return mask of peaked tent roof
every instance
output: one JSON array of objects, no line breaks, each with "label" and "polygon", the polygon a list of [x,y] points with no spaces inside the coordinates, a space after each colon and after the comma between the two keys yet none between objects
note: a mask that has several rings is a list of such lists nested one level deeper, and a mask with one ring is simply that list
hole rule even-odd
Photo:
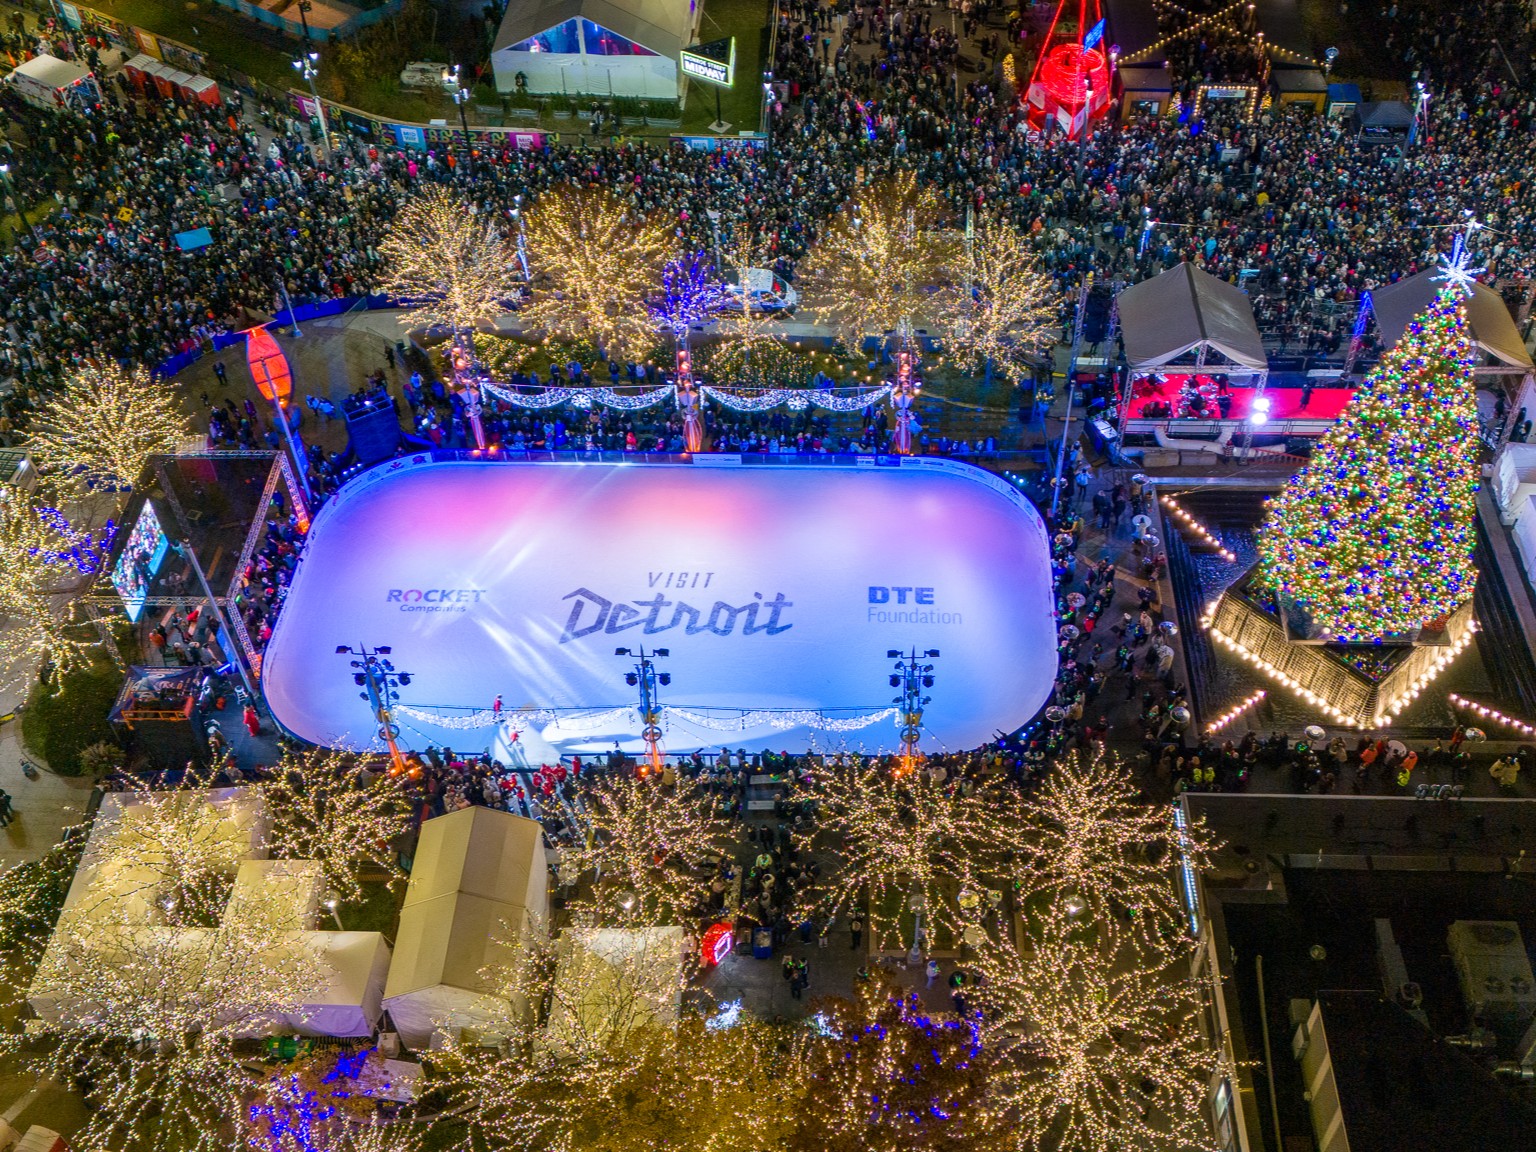
[{"label": "peaked tent roof", "polygon": [[1268,362],[1247,295],[1242,290],[1185,262],[1123,291],[1118,298],[1118,310],[1127,358],[1134,370],[1163,366],[1203,344],[1235,364],[1258,371],[1267,370]]},{"label": "peaked tent roof", "polygon": [[660,55],[674,57],[687,46],[692,31],[690,14],[692,6],[671,0],[512,0],[505,13],[492,50],[498,52],[576,17],[583,17]]},{"label": "peaked tent roof", "polygon": [[1356,114],[1363,127],[1376,127],[1408,129],[1414,121],[1415,113],[1409,105],[1400,101],[1389,100],[1357,104]]},{"label": "peaked tent roof", "polygon": [[[1505,304],[1499,294],[1486,285],[1476,282],[1472,296],[1465,301],[1468,323],[1473,340],[1484,351],[1505,364],[1517,367],[1533,367],[1532,359]],[[1439,274],[1432,268],[1372,291],[1372,307],[1383,342],[1388,347],[1395,345],[1414,318],[1427,309],[1438,294],[1442,285],[1433,278]]]}]

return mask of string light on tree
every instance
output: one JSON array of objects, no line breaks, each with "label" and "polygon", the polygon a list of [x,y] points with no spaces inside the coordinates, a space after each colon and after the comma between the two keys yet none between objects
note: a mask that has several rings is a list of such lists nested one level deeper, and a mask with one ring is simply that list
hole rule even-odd
[{"label": "string light on tree", "polygon": [[286,754],[276,768],[273,782],[264,789],[273,820],[271,835],[274,857],[320,861],[330,890],[344,902],[363,897],[363,870],[384,871],[393,879],[400,878],[395,841],[410,830],[413,822],[412,804],[404,789],[404,780],[391,774],[387,758],[317,751]]},{"label": "string light on tree", "polygon": [[[72,562],[72,557],[85,555],[79,533],[72,528],[61,534],[59,520],[18,491],[5,490],[0,497],[0,611],[4,640],[0,676],[12,681],[29,680],[46,661],[58,676],[65,675],[89,663],[98,641],[80,622],[77,596],[87,588],[97,564]],[[90,556],[97,555],[97,545],[91,544]]]},{"label": "string light on tree", "polygon": [[1190,945],[1180,926],[1186,914],[1177,891],[1169,882],[1166,862],[1179,851],[1185,853],[1195,869],[1203,867],[1211,849],[1210,837],[1200,824],[1177,830],[1168,809],[1143,803],[1126,767],[1101,753],[1065,759],[1050,773],[1025,814],[1029,832],[1015,859],[1014,881],[1017,897],[1048,917],[1064,913],[1070,920],[1081,915],[1100,925],[1105,939],[1124,941],[1148,955],[1183,954]]},{"label": "string light on tree", "polygon": [[471,332],[475,324],[503,312],[508,301],[518,296],[517,278],[512,270],[513,254],[491,221],[445,189],[433,187],[407,201],[378,247],[385,264],[380,288],[404,302],[406,319],[413,324],[448,327],[456,336]]},{"label": "string light on tree", "polygon": [[894,330],[909,338],[923,312],[930,307],[930,292],[945,280],[954,263],[955,234],[939,228],[943,208],[936,192],[908,173],[863,188],[843,212],[834,218],[812,250],[801,275],[808,308],[834,328],[847,348],[859,349],[868,333],[882,334]]},{"label": "string light on tree", "polygon": [[1270,503],[1259,537],[1259,582],[1304,609],[1325,634],[1346,641],[1368,641],[1392,634],[1410,633],[1459,609],[1473,594],[1476,573],[1473,565],[1475,494],[1478,486],[1476,402],[1472,378],[1472,350],[1456,278],[1466,272],[1464,250],[1446,266],[1453,281],[1386,355],[1315,450],[1310,461]]},{"label": "string light on tree", "polygon": [[689,256],[680,256],[668,261],[661,273],[661,294],[650,303],[649,313],[657,329],[671,335],[679,348],[686,348],[691,330],[709,322],[732,302],[730,293],[715,275],[710,262],[703,252],[697,252]]},{"label": "string light on tree", "polygon": [[692,779],[679,779],[675,787],[663,788],[659,774],[642,777],[628,773],[610,773],[595,780],[584,793],[584,825],[580,842],[565,851],[561,865],[574,876],[591,878],[590,895],[575,903],[590,905],[593,914],[605,922],[652,925],[678,923],[708,892],[709,874],[700,871],[700,861],[719,857],[731,844],[731,826],[717,814],[715,799]]},{"label": "string light on tree", "polygon": [[822,767],[803,788],[803,797],[816,803],[819,832],[801,837],[803,850],[810,850],[819,839],[837,847],[838,862],[818,886],[801,895],[807,911],[820,906],[835,914],[864,907],[873,940],[881,948],[907,948],[911,943],[903,931],[903,918],[920,911],[930,939],[938,930],[959,934],[973,914],[963,906],[962,894],[994,886],[1012,852],[1021,848],[1021,826],[1015,814],[995,800],[945,787],[918,773],[895,774],[874,761],[856,760],[850,767]]},{"label": "string light on tree", "polygon": [[143,366],[126,369],[114,364],[106,366],[83,365],[65,377],[63,389],[37,417],[37,428],[25,444],[47,481],[67,494],[82,494],[92,487],[125,489],[135,484],[152,455],[178,452],[192,434],[191,423],[181,411],[173,388],[156,382]]},{"label": "string light on tree", "polygon": [[564,188],[543,197],[526,215],[527,244],[533,276],[533,297],[519,312],[528,324],[562,340],[590,339],[610,359],[641,359],[655,332],[645,304],[654,294],[671,247],[671,237],[663,222],[643,216],[602,189]]},{"label": "string light on tree", "polygon": [[956,349],[960,363],[969,367],[984,366],[989,380],[996,365],[1016,375],[1025,368],[1029,355],[1053,340],[1060,322],[1061,299],[1048,278],[1040,272],[1035,253],[1024,233],[1000,214],[988,214],[975,224],[974,231],[956,251],[957,255],[941,300],[942,323]]}]

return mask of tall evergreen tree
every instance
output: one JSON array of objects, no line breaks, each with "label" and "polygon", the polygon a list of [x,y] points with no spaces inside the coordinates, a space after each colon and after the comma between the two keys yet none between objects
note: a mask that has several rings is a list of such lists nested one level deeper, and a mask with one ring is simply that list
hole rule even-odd
[{"label": "tall evergreen tree", "polygon": [[1456,609],[1473,595],[1475,577],[1473,561],[1478,430],[1472,370],[1473,354],[1460,293],[1448,284],[1428,310],[1414,321],[1351,400],[1338,422],[1319,443],[1310,461],[1270,503],[1259,537],[1259,581],[1299,605],[1328,636],[1353,643],[1411,631]]}]

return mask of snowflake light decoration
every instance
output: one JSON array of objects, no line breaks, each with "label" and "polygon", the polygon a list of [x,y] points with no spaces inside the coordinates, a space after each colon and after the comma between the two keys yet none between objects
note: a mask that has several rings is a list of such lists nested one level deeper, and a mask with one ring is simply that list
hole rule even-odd
[{"label": "snowflake light decoration", "polygon": [[1477,276],[1487,270],[1484,266],[1469,267],[1471,256],[1466,247],[1466,234],[1458,234],[1454,241],[1452,252],[1448,257],[1442,256],[1439,265],[1439,273],[1430,278],[1435,281],[1445,281],[1448,288],[1455,288],[1465,297],[1471,297]]}]

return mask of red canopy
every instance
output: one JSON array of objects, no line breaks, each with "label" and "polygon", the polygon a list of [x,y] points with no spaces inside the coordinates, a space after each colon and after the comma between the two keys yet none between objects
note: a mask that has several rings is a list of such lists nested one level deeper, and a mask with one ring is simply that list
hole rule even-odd
[{"label": "red canopy", "polygon": [[292,376],[287,360],[269,331],[263,327],[256,327],[246,331],[248,362],[253,380],[262,396],[269,401],[275,399],[282,401],[292,393]]}]

